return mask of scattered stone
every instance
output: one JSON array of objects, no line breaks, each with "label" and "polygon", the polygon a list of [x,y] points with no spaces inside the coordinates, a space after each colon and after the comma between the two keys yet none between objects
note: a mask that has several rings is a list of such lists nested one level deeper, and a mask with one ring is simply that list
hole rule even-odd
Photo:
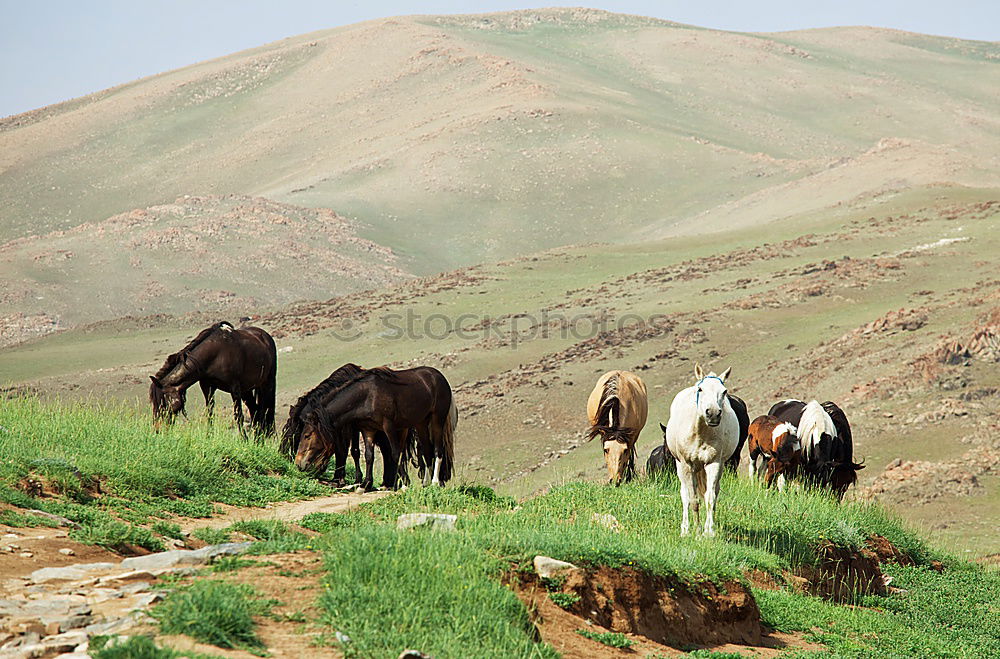
[{"label": "scattered stone", "polygon": [[401,515],[397,518],[397,529],[402,530],[419,527],[424,527],[447,531],[452,531],[456,530],[456,526],[457,516],[451,514],[429,513],[409,513]]},{"label": "scattered stone", "polygon": [[226,543],[208,546],[197,550],[174,550],[124,559],[121,563],[121,567],[133,570],[144,570],[148,571],[179,566],[197,566],[207,564],[219,556],[232,555],[237,555],[244,552],[251,546],[252,542],[244,542],[240,543]]},{"label": "scattered stone", "polygon": [[339,631],[334,631],[334,636],[337,641],[341,643],[351,643],[351,638],[345,634]]},{"label": "scattered stone", "polygon": [[75,551],[73,549],[69,548],[61,548],[60,550],[59,548],[59,553],[66,556],[73,556],[75,555]]},{"label": "scattered stone", "polygon": [[34,556],[33,552],[29,551],[23,551],[18,555],[22,558],[31,558]]},{"label": "scattered stone", "polygon": [[101,585],[105,585],[117,583],[124,583],[136,581],[150,581],[155,578],[153,574],[145,570],[133,570],[128,572],[101,577],[97,580],[97,584]]},{"label": "scattered stone", "polygon": [[540,578],[550,578],[571,571],[580,570],[579,567],[567,562],[540,555],[536,555],[533,560],[534,569]]},{"label": "scattered stone", "polygon": [[95,572],[103,572],[112,570],[118,567],[113,563],[92,563],[90,564],[78,564],[64,567],[52,568],[42,568],[31,573],[30,578],[32,582],[38,584],[61,580],[68,581],[74,581],[84,579],[90,576]]}]

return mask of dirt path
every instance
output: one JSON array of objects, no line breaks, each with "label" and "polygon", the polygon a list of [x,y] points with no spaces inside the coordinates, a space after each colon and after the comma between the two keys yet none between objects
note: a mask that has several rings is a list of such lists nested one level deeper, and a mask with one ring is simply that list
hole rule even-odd
[{"label": "dirt path", "polygon": [[344,493],[300,501],[275,503],[263,508],[246,508],[217,504],[217,508],[223,510],[222,514],[206,519],[193,519],[181,524],[183,530],[189,532],[199,528],[223,528],[240,521],[259,520],[277,520],[287,522],[294,522],[311,513],[317,512],[332,513],[343,513],[353,509],[363,503],[377,500],[393,493],[387,490],[363,493]]}]

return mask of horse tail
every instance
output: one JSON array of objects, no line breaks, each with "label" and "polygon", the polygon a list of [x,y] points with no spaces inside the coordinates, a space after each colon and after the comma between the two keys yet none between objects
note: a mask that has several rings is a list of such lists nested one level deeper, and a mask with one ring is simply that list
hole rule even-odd
[{"label": "horse tail", "polygon": [[458,422],[458,411],[453,394],[442,432],[442,446],[444,453],[440,477],[442,483],[447,482],[451,478],[453,469],[454,459],[454,450],[455,432]]},{"label": "horse tail", "polygon": [[257,414],[260,424],[259,430],[264,434],[269,435],[275,435],[276,382],[273,376],[269,382],[257,390],[256,394]]}]

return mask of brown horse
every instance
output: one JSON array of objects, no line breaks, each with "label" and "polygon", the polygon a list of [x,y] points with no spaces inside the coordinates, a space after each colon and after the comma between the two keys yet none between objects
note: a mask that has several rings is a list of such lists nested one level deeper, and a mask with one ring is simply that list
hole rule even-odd
[{"label": "brown horse", "polygon": [[276,378],[276,348],[272,337],[264,330],[254,327],[234,328],[229,322],[219,322],[203,330],[181,350],[168,356],[164,364],[151,379],[149,394],[156,428],[163,421],[171,424],[178,413],[183,413],[186,400],[186,390],[196,382],[201,386],[210,418],[214,408],[214,394],[217,389],[231,394],[234,404],[234,416],[244,436],[242,403],[246,403],[251,417],[251,425],[259,435],[274,433],[274,421]]},{"label": "brown horse", "polygon": [[798,400],[785,400],[773,405],[768,413],[796,426],[801,445],[801,470],[807,484],[831,489],[841,501],[848,488],[857,482],[857,471],[863,469],[865,465],[853,462],[853,442],[851,428],[845,413],[835,403],[828,401],[821,404],[815,400],[808,403]]},{"label": "brown horse", "polygon": [[365,441],[366,473],[361,485],[366,489],[373,489],[374,448],[377,443],[382,450],[385,473],[383,483],[386,487],[395,488],[399,466],[406,456],[413,429],[427,441],[433,452],[433,483],[443,485],[452,475],[454,456],[454,421],[457,411],[453,405],[451,388],[444,376],[435,368],[425,367],[396,371],[383,367],[366,370],[322,397],[319,404],[304,416],[295,463],[302,471],[321,472],[325,470],[338,446],[348,445],[353,434],[360,432]]},{"label": "brown horse", "polygon": [[[304,428],[306,416],[321,404],[323,397],[353,381],[356,377],[364,373],[364,369],[354,363],[348,363],[333,371],[328,377],[315,387],[304,394],[290,407],[288,419],[283,428],[279,451],[293,459],[297,452]],[[352,437],[348,438],[348,443],[339,442],[334,450],[335,460],[334,480],[339,485],[344,485],[346,480],[346,465],[348,449],[350,449],[354,461],[357,480],[361,481],[360,452],[356,432]]]},{"label": "brown horse", "polygon": [[756,418],[749,426],[748,439],[751,478],[756,477],[757,461],[762,458],[766,458],[764,481],[767,486],[770,486],[777,477],[779,490],[783,490],[786,478],[785,474],[793,475],[798,470],[801,446],[795,426],[772,415],[763,415]]},{"label": "brown horse", "polygon": [[639,435],[645,424],[648,411],[647,390],[641,379],[633,373],[615,370],[604,374],[598,381],[588,400],[587,410],[590,427],[588,439],[601,437],[610,482],[616,485],[635,477],[635,445]]}]

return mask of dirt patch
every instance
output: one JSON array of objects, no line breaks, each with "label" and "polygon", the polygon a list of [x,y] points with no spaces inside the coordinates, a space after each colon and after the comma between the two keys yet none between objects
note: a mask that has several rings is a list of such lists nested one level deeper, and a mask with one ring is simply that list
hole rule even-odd
[{"label": "dirt patch", "polygon": [[[575,573],[568,577],[559,592],[579,595],[581,600],[566,610],[555,604],[546,588],[533,573],[511,573],[506,581],[529,610],[543,640],[568,659],[590,659],[597,657],[684,656],[695,646],[717,652],[746,654],[757,657],[773,657],[790,648],[817,649],[821,647],[808,643],[796,636],[766,629],[760,625],[758,609],[749,590],[737,582],[727,582],[725,594],[712,584],[700,584],[693,588],[679,582],[649,575],[637,570],[602,567],[595,571]],[[626,650],[613,648],[582,636],[578,630],[624,633],[633,644]],[[713,637],[723,640],[697,641],[691,639]]]},{"label": "dirt patch", "polygon": [[866,549],[875,555],[879,563],[892,563],[904,566],[912,566],[916,564],[913,558],[899,549],[883,536],[876,534],[871,534],[865,543]]},{"label": "dirt patch", "polygon": [[[277,600],[269,615],[257,618],[257,633],[267,648],[269,656],[296,658],[341,657],[341,653],[322,642],[323,635],[333,633],[327,628],[318,626],[316,622],[322,615],[316,603],[322,591],[322,555],[315,552],[296,552],[253,557],[259,564],[227,573],[219,573],[212,577],[251,585],[261,598]],[[185,651],[194,651],[234,658],[248,659],[254,655],[241,651],[223,651],[216,647],[198,644],[183,635],[157,638],[157,643]]]},{"label": "dirt patch", "polygon": [[[759,609],[750,591],[739,582],[727,582],[721,587],[709,581],[696,584],[688,584],[676,579],[653,575],[631,568],[612,568],[602,565],[595,570],[570,572],[560,590],[580,599],[567,608],[569,612],[613,631],[639,635],[664,645],[737,643],[759,645],[762,637]],[[529,587],[537,585],[533,574],[522,578],[522,586]]]},{"label": "dirt patch", "polygon": [[311,513],[319,512],[328,513],[342,513],[353,509],[363,503],[373,501],[393,493],[383,490],[374,492],[358,493],[346,493],[300,501],[275,503],[263,508],[244,508],[215,503],[216,508],[223,510],[222,514],[206,519],[178,520],[183,530],[189,532],[199,528],[224,528],[237,522],[255,520],[275,520],[289,522],[294,522]]},{"label": "dirt patch", "polygon": [[[122,556],[101,547],[83,544],[69,539],[67,529],[42,527],[18,528],[0,525],[0,585],[10,579],[24,577],[35,570],[45,567],[60,567],[78,563],[119,562]],[[61,553],[61,550],[70,550],[71,554]]]},{"label": "dirt patch", "polygon": [[798,567],[794,573],[808,582],[806,586],[809,593],[838,602],[852,601],[864,595],[887,595],[887,590],[885,580],[880,568],[879,559],[875,553],[866,549],[856,550],[838,546],[826,541],[818,550],[818,559],[815,565]]}]

